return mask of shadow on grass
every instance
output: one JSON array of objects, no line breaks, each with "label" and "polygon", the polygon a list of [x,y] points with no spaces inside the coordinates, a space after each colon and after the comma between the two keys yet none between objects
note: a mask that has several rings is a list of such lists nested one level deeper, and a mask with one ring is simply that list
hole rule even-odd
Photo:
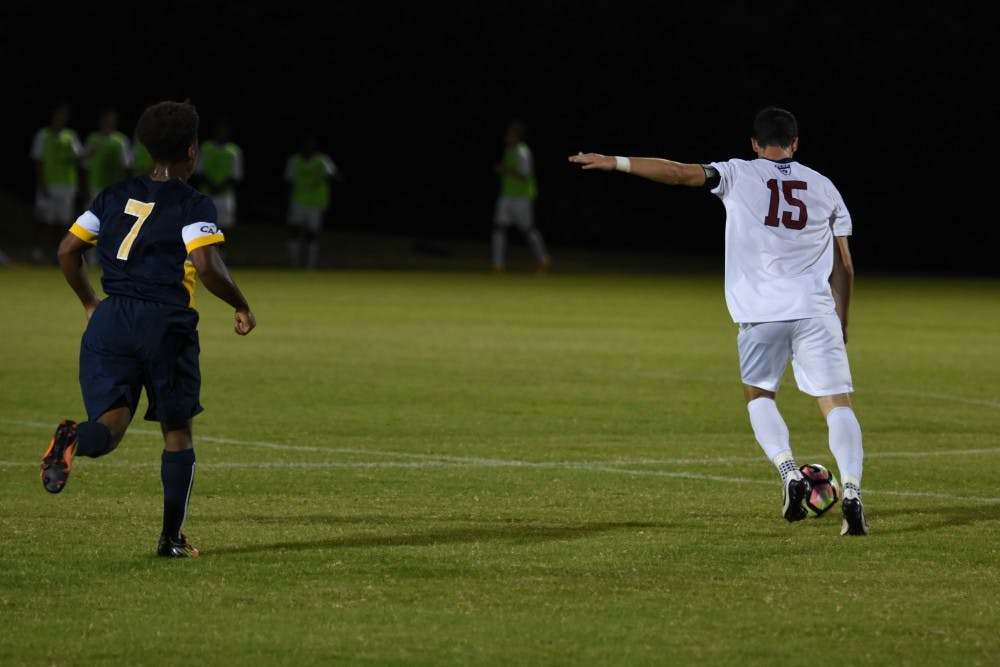
[{"label": "shadow on grass", "polygon": [[526,544],[557,540],[578,539],[597,534],[621,530],[652,528],[668,528],[671,524],[646,522],[598,522],[568,525],[511,524],[433,529],[423,532],[410,532],[398,534],[381,534],[348,535],[326,539],[274,542],[270,543],[226,546],[211,549],[202,556],[208,556],[322,549],[338,549],[380,547],[434,546],[446,544],[490,542],[505,542],[513,544]]},{"label": "shadow on grass", "polygon": [[[885,534],[936,531],[944,528],[970,525],[982,522],[1000,520],[1000,504],[977,504],[970,505],[943,507],[935,507],[915,506],[906,508],[882,509],[866,512],[873,531]],[[897,519],[908,524],[895,527],[890,525],[883,527],[879,519]]]}]

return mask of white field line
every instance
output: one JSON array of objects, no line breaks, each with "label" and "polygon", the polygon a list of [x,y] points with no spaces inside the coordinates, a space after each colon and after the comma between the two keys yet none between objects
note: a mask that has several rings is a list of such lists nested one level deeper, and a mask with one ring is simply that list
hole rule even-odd
[{"label": "white field line", "polygon": [[[744,464],[764,463],[761,455],[745,456],[682,458],[618,458],[607,460],[547,461],[527,461],[441,454],[429,454],[377,449],[297,445],[196,434],[195,441],[238,445],[284,451],[315,452],[334,454],[352,454],[366,456],[379,456],[446,463],[469,464],[484,467],[554,467],[559,468],[605,466]],[[957,450],[939,450],[922,452],[865,452],[865,458],[922,458],[948,456],[990,455],[1000,453],[1000,447]],[[9,420],[0,418],[0,423],[49,430],[53,424],[26,420]],[[130,427],[128,434],[160,437],[161,432],[157,430]],[[827,455],[806,453],[796,457],[803,460]]]},{"label": "white field line", "polygon": [[[496,461],[488,465],[473,461],[459,462],[437,461],[404,462],[384,461],[327,462],[199,462],[199,468],[204,469],[407,469],[475,469],[509,467],[535,469],[571,469],[639,477],[653,477],[696,480],[730,484],[734,483],[773,486],[777,483],[773,480],[766,480],[695,473],[684,471],[639,470],[597,465],[583,465],[573,462],[532,462],[511,460],[513,461]],[[932,498],[993,504],[1000,504],[1000,497],[962,495],[938,492],[881,490],[864,487],[864,494],[903,497]],[[130,463],[108,461],[96,465],[104,467],[154,470],[156,462]],[[12,468],[21,467],[34,469],[37,464],[33,462],[17,461],[0,461],[0,468]]]},{"label": "white field line", "polygon": [[[638,469],[619,467],[625,465],[686,465],[716,461],[712,459],[623,459],[611,461],[533,461],[423,454],[350,448],[329,448],[313,446],[301,446],[201,435],[198,440],[220,443],[255,446],[281,450],[352,454],[417,459],[408,461],[260,462],[203,462],[201,468],[234,469],[381,469],[509,468],[578,470],[636,476],[648,476],[728,483],[774,485],[773,481],[739,477],[688,472]],[[1000,504],[1000,497],[958,495],[938,492],[875,490],[866,487],[864,492],[902,497],[926,497]],[[52,425],[39,422],[0,419],[1,423],[48,429]],[[129,463],[108,461],[100,465],[127,468],[155,467],[155,463]],[[15,461],[0,461],[0,467],[35,466],[35,462]],[[999,452],[999,447],[962,451],[967,454],[987,454]],[[147,429],[134,429],[129,432],[157,437],[160,432]],[[898,452],[885,454],[918,457],[926,454],[921,452]],[[761,462],[760,457],[748,458],[739,461]],[[931,455],[953,454],[957,452],[935,452]]]},{"label": "white field line", "polygon": [[880,390],[878,391],[871,391],[866,393],[881,393],[932,399],[1000,409],[1000,401],[993,400],[963,397],[944,393],[904,390]]}]

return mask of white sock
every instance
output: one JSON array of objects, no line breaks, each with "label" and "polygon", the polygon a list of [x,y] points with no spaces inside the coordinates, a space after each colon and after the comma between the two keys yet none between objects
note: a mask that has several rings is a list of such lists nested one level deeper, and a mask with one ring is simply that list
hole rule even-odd
[{"label": "white sock", "polygon": [[857,497],[860,489],[860,482],[863,470],[863,452],[861,427],[852,408],[845,406],[839,406],[830,411],[827,416],[827,422],[829,430],[829,447],[837,463],[844,486],[844,498]]},{"label": "white sock", "polygon": [[318,265],[318,261],[319,245],[317,240],[310,240],[307,244],[307,249],[305,265],[307,269],[316,269]]},{"label": "white sock", "polygon": [[501,269],[504,265],[506,246],[506,232],[501,229],[494,229],[492,236],[492,262],[494,267]]},{"label": "white sock", "polygon": [[756,438],[768,459],[772,461],[778,469],[783,481],[790,475],[797,478],[802,475],[798,470],[791,452],[789,431],[777,408],[775,401],[771,398],[761,397],[750,401],[747,405],[751,424]]},{"label": "white sock", "polygon": [[286,245],[290,266],[296,268],[300,266],[301,258],[301,242],[296,239],[290,239],[286,241]]},{"label": "white sock", "polygon": [[528,243],[538,262],[544,262],[548,260],[548,254],[543,240],[539,232],[536,229],[532,228],[525,232],[525,236]]}]

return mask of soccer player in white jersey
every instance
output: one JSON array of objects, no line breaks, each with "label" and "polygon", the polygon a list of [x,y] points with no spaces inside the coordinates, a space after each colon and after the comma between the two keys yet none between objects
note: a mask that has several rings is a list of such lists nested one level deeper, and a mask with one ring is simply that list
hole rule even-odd
[{"label": "soccer player in white jersey", "polygon": [[860,495],[863,460],[862,431],[851,406],[852,381],[846,351],[848,313],[853,284],[853,269],[848,243],[853,224],[841,195],[827,177],[793,160],[799,143],[796,117],[786,110],[768,106],[755,116],[751,145],[758,159],[692,164],[654,158],[631,158],[580,153],[568,159],[586,169],[619,170],[665,184],[707,188],[722,200],[726,210],[725,295],[730,314],[739,327],[738,340],[739,363],[750,420],[757,441],[781,474],[784,489],[782,514],[790,523],[807,517],[804,501],[810,490],[793,457],[788,430],[774,399],[790,358],[799,389],[815,397],[829,428],[829,445],[839,468],[844,486],[842,535],[866,535],[868,530]]}]

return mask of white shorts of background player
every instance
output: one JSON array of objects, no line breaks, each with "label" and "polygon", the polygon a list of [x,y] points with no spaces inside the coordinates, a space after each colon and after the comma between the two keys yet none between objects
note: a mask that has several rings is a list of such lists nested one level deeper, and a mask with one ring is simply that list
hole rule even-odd
[{"label": "white shorts of background player", "polygon": [[515,226],[520,230],[525,231],[532,228],[534,224],[533,199],[526,197],[518,197],[500,196],[496,202],[494,217],[494,222],[497,226],[504,227]]},{"label": "white shorts of background player", "polygon": [[295,204],[291,204],[289,210],[287,222],[289,226],[300,227],[307,231],[317,234],[321,231],[323,220],[323,209]]},{"label": "white shorts of background player", "polygon": [[212,200],[217,210],[217,223],[220,228],[225,229],[231,228],[235,225],[236,217],[236,198],[234,193],[229,192],[212,195]]},{"label": "white shorts of background player", "polygon": [[74,218],[74,202],[77,191],[75,186],[69,185],[49,185],[47,196],[37,195],[35,202],[35,211],[40,221],[46,224],[56,226],[68,226]]},{"label": "white shorts of background player", "polygon": [[854,390],[840,321],[835,313],[820,317],[777,322],[745,323],[739,324],[738,345],[741,379],[744,384],[776,393],[790,358],[795,379],[800,391],[815,397],[850,393]]}]

